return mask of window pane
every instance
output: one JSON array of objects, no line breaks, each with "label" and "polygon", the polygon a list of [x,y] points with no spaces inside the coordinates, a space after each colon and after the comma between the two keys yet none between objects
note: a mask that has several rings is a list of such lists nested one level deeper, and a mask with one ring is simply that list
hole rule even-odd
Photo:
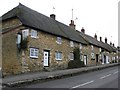
[{"label": "window pane", "polygon": [[37,58],[38,58],[38,49],[34,48],[30,48],[30,57]]},{"label": "window pane", "polygon": [[62,41],[61,37],[57,37],[57,41],[60,45]]},{"label": "window pane", "polygon": [[37,31],[33,30],[31,30],[31,37],[32,37],[36,38],[37,36]]},{"label": "window pane", "polygon": [[27,37],[29,34],[29,29],[25,29],[27,30],[22,30],[22,33],[23,39],[27,38]]},{"label": "window pane", "polygon": [[61,60],[62,58],[62,53],[61,52],[57,52],[55,53],[55,57],[57,60]]}]

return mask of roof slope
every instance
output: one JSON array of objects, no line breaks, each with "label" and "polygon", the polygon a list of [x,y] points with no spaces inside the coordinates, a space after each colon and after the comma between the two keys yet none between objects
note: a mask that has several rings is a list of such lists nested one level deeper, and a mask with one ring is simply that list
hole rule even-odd
[{"label": "roof slope", "polygon": [[46,16],[31,9],[21,4],[19,4],[19,5],[8,12],[2,16],[2,20],[4,20],[14,17],[18,17],[22,23],[24,25],[29,26],[33,28],[35,28],[42,31],[50,33],[55,35],[64,37],[74,41],[79,42],[84,44],[88,44],[87,43],[77,32],[76,34],[76,31],[68,26],[61,23],[53,19]]},{"label": "roof slope", "polygon": [[110,52],[115,52],[116,50],[116,49],[108,44],[97,40],[93,37],[78,31],[81,36],[90,44],[100,47]]}]

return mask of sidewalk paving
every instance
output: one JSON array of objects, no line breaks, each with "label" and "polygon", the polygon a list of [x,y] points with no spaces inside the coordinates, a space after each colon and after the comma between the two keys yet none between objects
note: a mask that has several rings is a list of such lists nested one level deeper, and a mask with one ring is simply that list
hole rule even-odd
[{"label": "sidewalk paving", "polygon": [[48,72],[34,72],[22,74],[17,75],[13,76],[10,76],[2,78],[2,85],[8,87],[21,86],[19,85],[26,84],[38,81],[41,82],[39,81],[54,79],[61,78],[67,76],[72,76],[76,74],[80,74],[81,73],[90,71],[97,70],[109,67],[119,65],[116,63],[112,64],[106,64],[97,66],[85,67],[73,69],[59,70]]}]

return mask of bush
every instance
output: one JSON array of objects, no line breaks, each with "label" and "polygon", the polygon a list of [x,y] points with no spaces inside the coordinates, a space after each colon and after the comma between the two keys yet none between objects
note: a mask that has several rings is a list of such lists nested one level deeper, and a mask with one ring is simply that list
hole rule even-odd
[{"label": "bush", "polygon": [[23,39],[25,40],[22,40],[21,45],[21,49],[26,50],[28,45],[28,43],[27,39]]},{"label": "bush", "polygon": [[74,60],[69,61],[68,66],[69,69],[76,68],[84,67],[85,66],[83,61],[80,60],[80,52],[79,48],[75,48],[74,51]]}]

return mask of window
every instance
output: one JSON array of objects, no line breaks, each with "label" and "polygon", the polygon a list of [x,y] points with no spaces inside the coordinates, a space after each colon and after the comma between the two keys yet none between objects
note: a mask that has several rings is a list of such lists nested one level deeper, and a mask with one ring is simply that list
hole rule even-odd
[{"label": "window", "polygon": [[56,61],[57,60],[62,60],[62,52],[58,52],[58,50],[55,54]]},{"label": "window", "polygon": [[91,50],[93,50],[93,45],[91,45]]},{"label": "window", "polygon": [[83,60],[83,55],[81,53],[80,58],[82,62]]},{"label": "window", "polygon": [[38,58],[38,49],[36,48],[30,48],[30,57],[33,58]]},{"label": "window", "polygon": [[31,30],[31,37],[33,38],[37,38],[37,31],[33,30]]},{"label": "window", "polygon": [[72,60],[74,60],[74,54],[72,53],[69,54],[69,59]]},{"label": "window", "polygon": [[100,53],[100,61],[102,59],[102,55]]},{"label": "window", "polygon": [[102,51],[100,47],[99,50],[100,53]]},{"label": "window", "polygon": [[62,38],[61,37],[57,37],[57,43],[60,44],[62,43]]},{"label": "window", "polygon": [[16,44],[20,44],[21,42],[21,35],[19,34],[17,34],[17,39]]},{"label": "window", "polygon": [[72,41],[70,41],[70,47],[74,47],[74,42]]},{"label": "window", "polygon": [[26,39],[29,34],[29,29],[24,29],[26,30],[22,30],[22,34],[23,40]]},{"label": "window", "polygon": [[81,50],[82,48],[82,44],[79,44],[80,48]]}]

